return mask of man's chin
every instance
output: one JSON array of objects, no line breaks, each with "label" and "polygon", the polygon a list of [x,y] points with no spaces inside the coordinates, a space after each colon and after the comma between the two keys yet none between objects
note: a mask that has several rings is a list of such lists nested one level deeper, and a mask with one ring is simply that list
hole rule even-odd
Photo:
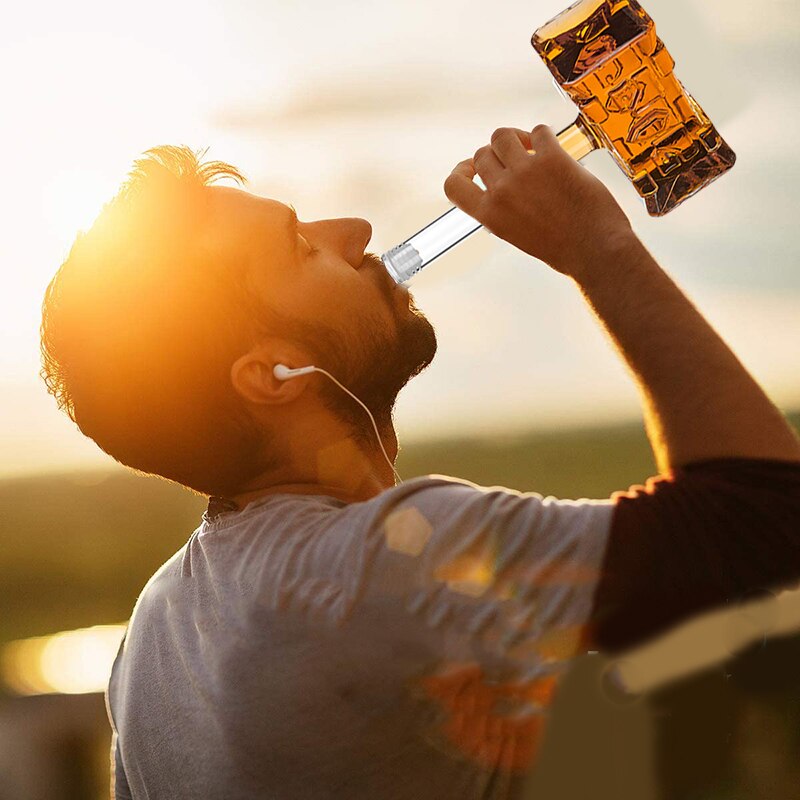
[{"label": "man's chin", "polygon": [[412,305],[411,307],[413,321],[401,328],[401,345],[405,346],[408,359],[406,363],[409,365],[409,375],[408,380],[418,375],[423,371],[433,362],[438,348],[438,344],[434,327],[423,313],[417,307]]},{"label": "man's chin", "polygon": [[404,315],[398,327],[398,335],[393,347],[383,349],[375,355],[372,368],[364,376],[364,398],[370,408],[384,420],[390,419],[397,396],[404,386],[431,364],[437,351],[437,341],[433,326],[419,310],[412,314]]}]

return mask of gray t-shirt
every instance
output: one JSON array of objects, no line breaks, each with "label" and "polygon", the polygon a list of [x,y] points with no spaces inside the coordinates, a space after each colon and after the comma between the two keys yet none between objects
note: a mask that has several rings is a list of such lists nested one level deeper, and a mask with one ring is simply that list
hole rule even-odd
[{"label": "gray t-shirt", "polygon": [[566,500],[430,474],[404,482],[367,501],[349,504],[325,495],[275,494],[203,521],[187,542],[147,583],[136,604],[110,679],[106,700],[112,724],[116,798],[229,798],[417,800],[524,797],[525,774],[533,765],[553,686],[571,656],[585,649],[585,633],[608,541],[614,507],[613,500]]}]

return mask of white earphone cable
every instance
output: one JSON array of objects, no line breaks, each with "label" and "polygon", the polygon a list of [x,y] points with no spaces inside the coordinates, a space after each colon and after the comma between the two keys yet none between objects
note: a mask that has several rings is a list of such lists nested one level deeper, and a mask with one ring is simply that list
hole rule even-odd
[{"label": "white earphone cable", "polygon": [[402,479],[394,467],[386,452],[375,422],[374,418],[372,414],[364,403],[344,386],[338,380],[325,370],[316,366],[314,370],[323,373],[332,380],[349,395],[362,406],[369,416],[376,434],[377,439],[386,460],[389,464],[396,478],[398,483],[402,483]]}]

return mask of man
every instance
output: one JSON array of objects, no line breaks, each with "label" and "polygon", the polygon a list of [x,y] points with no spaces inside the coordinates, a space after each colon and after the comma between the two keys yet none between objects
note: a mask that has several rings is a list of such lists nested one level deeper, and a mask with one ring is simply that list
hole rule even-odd
[{"label": "man", "polygon": [[[360,218],[302,222],[282,203],[211,184],[219,176],[242,177],[227,164],[202,164],[185,148],[158,147],[139,161],[121,192],[74,247],[46,292],[42,330],[45,380],[63,408],[106,452],[135,469],[163,476],[210,497],[209,509],[192,537],[148,582],[135,608],[108,687],[117,797],[421,798],[522,797],[557,678],[568,658],[592,648],[612,652],[649,638],[699,611],[783,586],[800,577],[800,441],[785,419],[712,328],[650,256],[605,186],[563,152],[548,126],[530,132],[504,128],[446,179],[447,197],[497,235],[573,280],[608,332],[638,385],[660,477],[604,500],[563,500],[434,475],[395,484],[390,463],[399,450],[391,410],[402,386],[431,363],[436,351],[435,332],[404,287],[395,285],[367,248],[371,226]],[[279,381],[274,366],[320,366],[364,403],[376,421],[380,442],[363,407],[323,373]],[[487,191],[471,181],[477,171]]]}]

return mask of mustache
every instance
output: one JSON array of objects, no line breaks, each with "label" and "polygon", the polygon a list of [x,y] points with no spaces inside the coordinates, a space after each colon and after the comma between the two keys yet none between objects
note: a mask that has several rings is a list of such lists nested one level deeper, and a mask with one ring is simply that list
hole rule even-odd
[{"label": "mustache", "polygon": [[361,267],[375,267],[379,269],[382,278],[381,283],[385,294],[388,300],[397,287],[396,282],[385,266],[381,258],[374,253],[365,253],[363,258]]},{"label": "mustache", "polygon": [[375,253],[368,252],[364,254],[362,262],[362,266],[374,266],[382,268],[386,272],[382,259]]}]

